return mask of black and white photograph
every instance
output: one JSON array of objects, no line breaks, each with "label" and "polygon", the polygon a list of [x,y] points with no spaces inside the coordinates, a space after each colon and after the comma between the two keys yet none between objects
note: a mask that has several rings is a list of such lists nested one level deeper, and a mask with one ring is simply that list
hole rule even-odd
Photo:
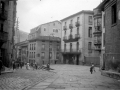
[{"label": "black and white photograph", "polygon": [[0,0],[0,90],[120,90],[120,0]]}]

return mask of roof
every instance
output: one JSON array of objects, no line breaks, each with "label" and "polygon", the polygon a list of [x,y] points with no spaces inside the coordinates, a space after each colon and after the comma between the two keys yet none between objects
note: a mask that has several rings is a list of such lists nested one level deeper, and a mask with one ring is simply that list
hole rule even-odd
[{"label": "roof", "polygon": [[98,5],[95,9],[100,8],[98,9],[103,9],[105,4],[109,1],[111,0],[104,0],[103,2]]},{"label": "roof", "polygon": [[27,46],[28,44],[28,40],[24,41],[14,44],[17,46]]},{"label": "roof", "polygon": [[83,10],[79,12],[69,16],[59,21],[63,21],[70,18],[83,13],[90,14],[94,14],[94,12],[90,10]]},{"label": "roof", "polygon": [[54,21],[48,22],[40,25],[40,26],[43,25],[55,22],[57,22],[62,23],[60,21],[56,20]]},{"label": "roof", "polygon": [[39,36],[39,37],[28,40],[31,41],[43,41],[41,40],[48,41],[60,41],[62,40],[58,37],[48,36]]}]

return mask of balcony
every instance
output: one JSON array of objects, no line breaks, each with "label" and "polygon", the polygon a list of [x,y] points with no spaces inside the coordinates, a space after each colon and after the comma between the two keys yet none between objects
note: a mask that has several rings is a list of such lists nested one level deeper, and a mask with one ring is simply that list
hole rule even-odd
[{"label": "balcony", "polygon": [[73,23],[69,24],[69,28],[72,29],[73,28],[73,24],[71,24]]},{"label": "balcony", "polygon": [[80,39],[80,34],[78,33],[79,34],[75,34],[75,38],[78,39]]},{"label": "balcony", "polygon": [[101,51],[101,47],[95,47],[95,49],[93,50],[97,51]]},{"label": "balcony", "polygon": [[101,26],[95,26],[95,32],[92,34],[97,35],[101,35],[102,33],[102,31]]},{"label": "balcony", "polygon": [[0,30],[0,43],[3,42],[3,43],[7,41],[8,37],[8,33],[6,32],[1,32]]},{"label": "balcony", "polygon": [[101,40],[94,40],[94,45],[101,45]]},{"label": "balcony", "polygon": [[63,41],[67,40],[67,36],[64,36],[63,39]]},{"label": "balcony", "polygon": [[80,54],[81,52],[82,51],[78,49],[74,49],[70,48],[71,49],[63,49],[62,52],[64,54]]},{"label": "balcony", "polygon": [[78,21],[75,23],[76,27],[79,27],[80,26],[80,22]]},{"label": "balcony", "polygon": [[63,30],[67,30],[67,26],[63,26]]},{"label": "balcony", "polygon": [[94,17],[99,16],[99,17],[102,16],[102,11],[99,9],[95,9],[93,10],[94,12]]},{"label": "balcony", "polygon": [[0,19],[3,20],[7,20],[7,11],[0,9]]},{"label": "balcony", "polygon": [[79,34],[75,34],[75,36],[74,38],[72,34],[71,33],[68,37],[68,39],[64,39],[65,44],[66,43],[70,42],[74,42],[78,41],[79,38],[80,40],[80,35]]}]

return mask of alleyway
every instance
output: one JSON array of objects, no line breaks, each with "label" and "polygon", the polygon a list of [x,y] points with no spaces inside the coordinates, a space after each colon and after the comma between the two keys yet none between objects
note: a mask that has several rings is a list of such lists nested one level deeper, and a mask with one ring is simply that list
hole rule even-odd
[{"label": "alleyway", "polygon": [[108,77],[102,76],[98,68],[96,68],[96,72],[92,74],[90,74],[89,69],[89,67],[88,66],[84,66],[68,65],[58,65],[60,66],[54,65],[55,66],[50,66],[56,70],[54,71],[58,73],[57,74],[51,78],[48,79],[43,82],[42,82],[30,89],[31,90],[120,90],[120,82],[119,82],[116,80]]}]

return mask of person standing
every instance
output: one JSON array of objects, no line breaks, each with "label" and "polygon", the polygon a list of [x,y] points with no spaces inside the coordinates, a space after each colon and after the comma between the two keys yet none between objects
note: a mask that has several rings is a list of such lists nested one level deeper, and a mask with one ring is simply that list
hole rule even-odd
[{"label": "person standing", "polygon": [[15,61],[12,62],[13,69],[14,71],[16,67],[15,62]]},{"label": "person standing", "polygon": [[1,60],[0,61],[0,76],[1,74],[3,64]]}]

